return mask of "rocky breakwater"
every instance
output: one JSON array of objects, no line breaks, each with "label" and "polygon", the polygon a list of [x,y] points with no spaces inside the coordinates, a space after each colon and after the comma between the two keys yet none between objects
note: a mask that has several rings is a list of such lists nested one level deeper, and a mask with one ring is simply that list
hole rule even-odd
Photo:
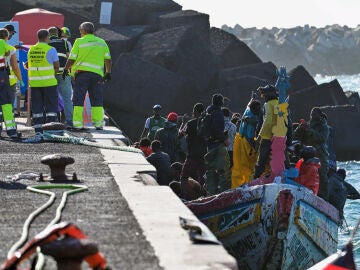
[{"label": "rocky breakwater", "polygon": [[[181,6],[170,0],[107,0],[113,4],[108,19],[109,24],[105,24],[101,12],[101,0],[93,0],[91,10],[87,8],[82,19],[93,21],[96,25],[96,34],[108,41],[113,60],[112,80],[104,85],[104,106],[106,111],[131,139],[138,140],[146,118],[152,114],[152,105],[160,103],[163,107],[163,116],[174,110],[177,114],[190,113],[195,102],[210,103],[210,96],[218,91],[228,98],[226,105],[234,112],[243,112],[251,96],[252,91],[267,84],[275,84],[277,66],[271,61],[263,61],[260,53],[252,51],[247,44],[224,30],[209,27],[209,15],[190,10],[182,10]],[[300,65],[302,57],[287,65],[291,83],[290,96],[290,106],[295,123],[301,118],[308,119],[310,110],[314,106],[327,107],[329,122],[340,132],[336,133],[335,147],[339,160],[360,159],[360,140],[360,127],[359,96],[352,93],[344,93],[338,82],[334,81],[319,85],[315,81],[306,67]],[[21,2],[32,4],[47,4],[47,10],[54,11],[61,9],[68,10],[63,3],[70,0],[38,0],[34,3],[30,0],[15,0]],[[65,15],[67,20],[73,16],[69,10]],[[78,24],[72,27],[73,33],[78,28]],[[283,47],[278,44],[278,50],[283,52]]]},{"label": "rocky breakwater", "polygon": [[[130,1],[113,1],[112,19],[111,25],[98,24],[100,13],[94,8],[93,19],[98,25],[97,35],[106,39],[111,49],[114,63],[112,81],[106,84],[104,98],[106,110],[132,139],[138,140],[146,118],[152,113],[152,105],[159,103],[163,106],[163,115],[173,110],[180,114],[190,112],[194,103],[201,102],[208,104],[213,93],[220,92],[230,100],[226,104],[233,112],[243,112],[253,91],[269,83],[275,84],[277,68],[273,62],[265,62],[242,41],[226,31],[209,26],[209,15],[190,10],[184,10],[171,0],[158,0],[148,1],[144,0]],[[330,122],[336,129],[338,124],[341,130],[334,145],[339,159],[359,159],[360,143],[353,143],[354,151],[343,148],[344,144],[340,137],[346,134],[346,138],[356,141],[354,134],[360,133],[355,124],[352,130],[339,124],[350,113],[342,107],[350,108],[352,119],[360,119],[360,113],[352,104],[356,104],[356,96],[345,94],[337,81],[318,85],[306,68],[297,62],[289,72],[291,84],[290,95],[290,103],[295,123],[301,118],[307,119],[311,108],[315,106],[331,106]],[[149,5],[140,11],[141,16],[135,16],[137,21],[119,19],[116,12],[125,9],[134,12],[145,5]],[[97,1],[96,8],[101,1]]]},{"label": "rocky breakwater", "polygon": [[264,60],[273,62],[277,65],[285,65],[291,67],[302,65],[312,74],[336,75],[343,74],[359,74],[360,48],[360,25],[355,28],[351,28],[334,24],[321,28],[311,27],[307,25],[287,29],[275,27],[271,29],[244,28],[237,24],[234,28],[225,25],[222,29],[234,34],[242,40]]}]

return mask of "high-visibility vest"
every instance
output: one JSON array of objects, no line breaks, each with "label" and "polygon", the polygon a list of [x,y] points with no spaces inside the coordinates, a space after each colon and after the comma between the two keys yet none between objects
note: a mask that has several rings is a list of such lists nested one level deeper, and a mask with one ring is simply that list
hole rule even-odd
[{"label": "high-visibility vest", "polygon": [[30,87],[44,87],[57,85],[57,81],[55,77],[55,72],[53,64],[48,62],[46,56],[50,49],[54,48],[45,43],[38,42],[37,44],[31,47],[28,53],[28,69],[29,81]]},{"label": "high-visibility vest", "polygon": [[72,76],[77,71],[87,71],[96,73],[100,75],[100,76],[104,76],[104,59],[111,59],[110,54],[108,46],[104,40],[91,34],[87,34],[81,38],[77,38],[70,53],[69,59],[74,60],[75,62],[72,67]]},{"label": "high-visibility vest", "polygon": [[11,53],[10,54],[7,58],[7,64],[10,70],[9,80],[10,86],[12,86],[16,84],[17,80],[16,74],[15,73],[12,68],[11,63],[11,54],[12,52],[16,53],[16,48],[10,45],[8,45],[10,49]]},{"label": "high-visibility vest", "polygon": [[5,54],[9,49],[8,45],[6,44],[5,40],[1,39],[0,40],[0,69],[4,69],[6,67],[6,63]]}]

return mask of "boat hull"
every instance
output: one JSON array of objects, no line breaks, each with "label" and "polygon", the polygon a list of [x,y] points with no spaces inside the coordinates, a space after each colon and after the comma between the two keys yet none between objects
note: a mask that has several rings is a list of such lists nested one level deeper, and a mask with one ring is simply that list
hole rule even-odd
[{"label": "boat hull", "polygon": [[194,213],[215,235],[223,244],[230,254],[236,258],[240,269],[306,269],[310,267],[336,251],[338,240],[338,233],[339,213],[334,207],[315,195],[305,188],[287,184],[269,184],[259,186],[239,188],[222,193],[218,195],[186,203]]}]

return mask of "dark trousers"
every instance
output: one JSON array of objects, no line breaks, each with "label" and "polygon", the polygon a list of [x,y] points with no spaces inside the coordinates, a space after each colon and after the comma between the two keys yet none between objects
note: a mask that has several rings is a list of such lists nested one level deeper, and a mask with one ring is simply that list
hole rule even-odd
[{"label": "dark trousers", "polygon": [[0,105],[8,104],[12,104],[12,95],[10,86],[9,82],[9,78],[8,74],[6,70],[0,70]]},{"label": "dark trousers", "polygon": [[203,157],[202,159],[200,158],[196,159],[196,158],[187,157],[183,165],[180,178],[183,180],[185,180],[191,177],[202,185],[204,185],[204,175],[206,171],[205,163]]},{"label": "dark trousers", "polygon": [[[36,132],[42,132],[42,124],[52,122],[58,122],[57,112],[58,108],[58,100],[57,85],[52,86],[44,87],[31,87],[31,104],[33,119],[33,124]],[[45,112],[45,117],[44,115]]]},{"label": "dark trousers", "polygon": [[74,87],[73,98],[73,106],[79,106],[83,107],[85,97],[87,91],[90,99],[91,106],[103,106],[103,84],[102,77],[98,74],[91,72],[87,72],[83,71],[85,72],[80,72],[76,74]]},{"label": "dark trousers", "polygon": [[271,140],[266,139],[262,139],[260,145],[259,150],[259,154],[257,162],[255,168],[254,176],[253,178],[255,179],[261,176],[261,175],[265,170],[266,164],[268,164],[270,160],[271,148]]}]

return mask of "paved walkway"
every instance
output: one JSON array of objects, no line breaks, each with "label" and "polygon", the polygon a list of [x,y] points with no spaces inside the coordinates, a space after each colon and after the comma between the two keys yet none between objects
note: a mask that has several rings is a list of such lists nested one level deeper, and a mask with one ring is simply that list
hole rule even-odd
[{"label": "paved walkway", "polygon": [[[20,237],[22,225],[28,214],[47,200],[46,196],[34,194],[26,190],[26,186],[38,184],[31,180],[21,180],[13,183],[7,176],[28,170],[49,173],[48,167],[40,163],[41,157],[48,154],[61,153],[75,157],[75,164],[68,166],[67,173],[76,172],[80,180],[89,187],[89,191],[70,196],[63,214],[63,221],[70,221],[76,224],[92,239],[98,243],[110,266],[115,269],[237,269],[235,259],[228,254],[221,245],[196,245],[191,242],[187,233],[179,226],[179,216],[192,219],[197,219],[191,212],[173,193],[168,187],[144,184],[144,173],[154,173],[155,169],[140,154],[59,143],[45,143],[29,144],[19,143],[3,138],[0,142],[0,206],[0,261],[4,260],[11,245]],[[106,127],[104,131],[93,131],[76,136],[92,137],[98,142],[109,146],[121,144],[122,134],[117,128]],[[42,230],[53,217],[60,199],[56,199],[55,205],[37,218],[31,228],[31,236]],[[33,129],[18,125],[23,131],[25,137],[34,135]],[[49,260],[48,269],[56,269],[53,261]]]},{"label": "paved walkway", "polygon": [[[69,144],[49,143],[27,144],[4,140],[0,140],[0,167],[0,261],[3,262],[9,249],[20,237],[23,224],[28,215],[47,200],[48,196],[35,194],[25,190],[26,186],[37,184],[34,180],[21,180],[13,183],[6,176],[29,170],[46,173],[50,172],[48,167],[40,163],[41,157],[48,154],[61,153],[75,157],[75,164],[68,167],[67,173],[76,172],[83,183],[89,187],[89,191],[70,196],[66,207],[63,213],[63,221],[71,221],[81,228],[89,237],[98,243],[110,266],[114,269],[160,269],[157,258],[153,249],[145,238],[139,225],[129,208],[101,155],[99,149],[85,146],[78,146]],[[61,191],[59,191],[56,201],[53,206],[37,218],[31,227],[31,236],[40,231],[52,220],[61,197]],[[56,269],[54,263],[50,261],[47,269]],[[28,132],[24,133],[25,137],[32,134]]]}]

